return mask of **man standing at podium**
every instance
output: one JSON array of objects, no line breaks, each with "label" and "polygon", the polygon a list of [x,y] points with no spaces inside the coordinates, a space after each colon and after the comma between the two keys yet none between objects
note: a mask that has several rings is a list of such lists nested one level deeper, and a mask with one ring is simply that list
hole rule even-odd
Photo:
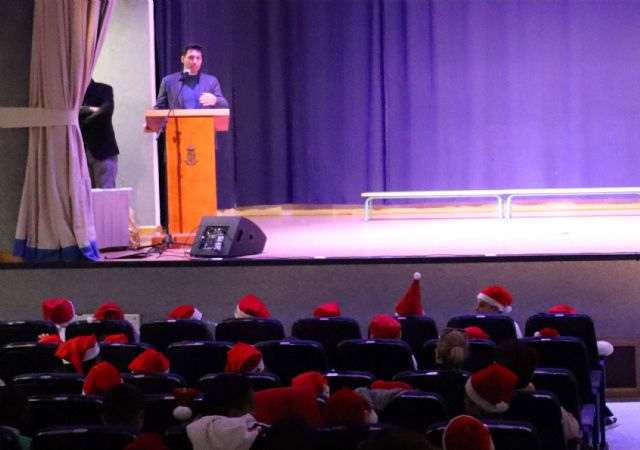
[{"label": "man standing at podium", "polygon": [[153,109],[190,109],[213,108],[229,108],[228,102],[224,97],[219,83],[216,77],[200,72],[203,56],[203,50],[201,46],[192,44],[185,47],[181,55],[182,71],[171,74],[162,79],[156,104]]}]

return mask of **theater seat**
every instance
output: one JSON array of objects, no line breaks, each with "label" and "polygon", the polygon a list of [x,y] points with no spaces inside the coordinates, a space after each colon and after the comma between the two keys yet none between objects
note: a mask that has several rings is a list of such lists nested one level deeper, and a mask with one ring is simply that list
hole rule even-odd
[{"label": "theater seat", "polygon": [[151,345],[156,350],[164,353],[165,349],[170,345],[177,342],[190,341],[214,341],[213,335],[206,322],[193,319],[169,319],[171,320],[147,322],[141,325],[140,332],[140,341]]},{"label": "theater seat", "polygon": [[31,446],[31,450],[122,450],[136,438],[136,431],[127,428],[103,426],[99,425],[95,426],[87,426],[57,427],[41,431],[33,438]]},{"label": "theater seat", "polygon": [[305,318],[296,320],[292,327],[291,333],[293,337],[305,340],[314,340],[320,342],[324,347],[327,354],[329,366],[335,369],[337,345],[344,340],[357,339],[362,339],[360,324],[354,318],[338,317],[322,317],[320,318]]},{"label": "theater seat", "polygon": [[117,334],[126,334],[130,342],[136,342],[138,338],[132,325],[126,320],[93,320],[91,321],[83,320],[71,322],[66,328],[65,333],[65,339],[68,340],[74,337],[81,336],[95,335],[99,342],[103,341],[107,336]]},{"label": "theater seat", "polygon": [[401,340],[387,339],[361,339],[344,341],[339,344],[337,349],[338,365],[337,370],[355,370],[366,371],[374,374],[378,378],[384,380],[391,380],[396,373],[415,369],[411,351],[409,345],[405,342]]},{"label": "theater seat", "polygon": [[167,347],[164,353],[167,358],[170,362],[171,371],[180,375],[183,377],[188,386],[195,386],[202,376],[211,373],[223,372],[226,364],[226,356],[227,352],[232,346],[231,342],[209,341],[190,341],[173,343]]},{"label": "theater seat", "polygon": [[430,425],[437,422],[447,419],[447,410],[444,399],[438,394],[430,392],[410,391],[406,391],[386,406],[379,414],[379,422],[395,425],[418,433],[423,434]]},{"label": "theater seat", "polygon": [[[277,375],[267,372],[262,372],[260,373],[245,373],[243,374],[248,380],[253,390],[256,391],[275,388],[283,386]],[[208,385],[217,377],[225,373],[210,373],[200,378],[198,385],[199,389],[203,392],[207,389]]]},{"label": "theater seat", "polygon": [[408,343],[411,348],[414,355],[418,355],[422,350],[424,344],[428,341],[434,339],[438,339],[438,330],[434,319],[426,316],[397,316],[396,318],[401,325],[402,335],[402,340]]},{"label": "theater seat", "polygon": [[16,343],[14,344],[8,344],[0,348],[0,378],[4,380],[9,380],[20,374],[33,373],[46,373],[55,372],[62,367],[62,360],[54,356],[59,344]]},{"label": "theater seat", "polygon": [[217,324],[215,331],[215,335],[217,340],[232,342],[232,343],[243,342],[247,344],[254,344],[258,342],[267,341],[279,340],[285,337],[284,329],[282,324],[279,320],[270,318],[247,318],[245,319],[227,319]]},{"label": "theater seat", "polygon": [[353,390],[359,387],[369,387],[376,379],[375,375],[369,372],[364,371],[346,370],[341,371],[331,370],[333,371],[326,372],[325,375],[332,393],[336,392],[343,387],[347,387]]},{"label": "theater seat", "polygon": [[288,385],[293,377],[305,372],[311,371],[324,372],[328,369],[327,358],[324,349],[320,343],[316,341],[301,340],[295,339],[288,339],[284,340],[260,342],[255,345],[262,353],[263,360],[267,370],[277,375],[284,385]]},{"label": "theater seat", "polygon": [[464,403],[465,385],[471,374],[470,372],[461,370],[439,369],[440,370],[417,371],[410,371],[397,374],[394,378],[395,381],[401,381],[406,383],[414,388],[424,392],[431,392],[439,394],[447,406],[447,417],[451,418],[457,415],[464,413]]},{"label": "theater seat", "polygon": [[0,426],[0,449],[7,450],[22,450],[22,448],[19,441],[18,436],[14,430],[8,427]]},{"label": "theater seat", "polygon": [[57,395],[77,394],[78,395],[82,394],[85,376],[74,373],[36,373],[34,374],[24,374],[14,377],[13,382],[16,387],[26,396],[54,394]]},{"label": "theater seat", "polygon": [[475,326],[480,328],[490,336],[491,340],[498,345],[508,339],[516,339],[516,331],[513,319],[507,315],[499,314],[489,314],[485,315],[479,314],[470,314],[457,316],[450,318],[446,327],[455,328],[465,328],[471,326]]},{"label": "theater seat", "polygon": [[128,372],[129,370],[128,366],[133,360],[147,349],[151,348],[151,345],[143,343],[108,343],[100,342],[100,352],[102,360],[108,362],[117,368],[121,372]]},{"label": "theater seat", "polygon": [[123,373],[121,375],[124,383],[133,385],[140,389],[145,395],[154,394],[171,394],[175,388],[180,388],[185,387],[186,384],[184,379],[179,375],[175,373]]},{"label": "theater seat", "polygon": [[26,428],[25,434],[29,435],[33,435],[37,432],[47,427],[58,426],[69,426],[100,425],[102,422],[102,398],[97,396],[85,395],[42,395],[28,397],[28,402],[30,413]]},{"label": "theater seat", "polygon": [[[541,447],[537,432],[534,426],[526,422],[505,420],[483,420],[489,430],[495,445],[495,450],[546,450]],[[431,445],[439,449],[442,444],[442,436],[447,424],[446,422],[431,425],[426,432],[426,436]]]},{"label": "theater seat", "polygon": [[0,346],[12,343],[25,342],[37,342],[39,334],[57,334],[58,331],[54,323],[50,321],[40,320],[22,320],[20,321],[0,321]]}]

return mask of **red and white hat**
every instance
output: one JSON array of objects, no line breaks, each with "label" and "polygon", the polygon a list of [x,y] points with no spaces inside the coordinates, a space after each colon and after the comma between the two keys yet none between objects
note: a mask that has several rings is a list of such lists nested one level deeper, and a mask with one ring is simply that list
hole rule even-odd
[{"label": "red and white hat", "polygon": [[184,422],[188,420],[192,417],[193,413],[190,407],[189,408],[189,404],[199,393],[199,391],[193,388],[173,388],[172,394],[175,398],[178,404],[173,411],[173,417],[180,421]]},{"label": "red and white hat", "polygon": [[60,344],[63,342],[59,335],[57,334],[42,334],[38,336],[38,339],[37,343],[42,344]]},{"label": "red and white hat", "polygon": [[168,319],[189,319],[202,320],[202,313],[196,308],[192,305],[181,305],[177,307],[169,314]]},{"label": "red and white hat", "polygon": [[468,397],[476,404],[485,411],[491,413],[501,413],[506,411],[509,407],[511,398],[518,381],[518,376],[503,366],[497,364],[493,364],[485,368],[472,374],[465,385],[465,390]]},{"label": "red and white hat", "polygon": [[322,414],[322,421],[326,426],[347,425],[355,424],[376,423],[378,419],[376,413],[366,399],[353,391],[349,388],[343,387],[331,396],[326,402]]},{"label": "red and white hat", "polygon": [[387,314],[380,314],[372,319],[370,323],[369,330],[370,337],[374,339],[400,339],[402,332],[400,323],[393,317]]},{"label": "red and white hat", "polygon": [[338,317],[342,314],[340,312],[339,305],[335,302],[331,302],[319,306],[315,309],[313,313],[313,317]]},{"label": "red and white hat", "polygon": [[559,304],[552,307],[548,310],[548,313],[555,314],[574,314],[576,313],[576,309],[570,306],[566,305]]},{"label": "red and white hat", "polygon": [[505,288],[495,285],[482,290],[477,296],[477,301],[483,301],[496,307],[502,312],[507,314],[511,312],[512,308],[511,305],[513,300],[511,295]]},{"label": "red and white hat", "polygon": [[124,448],[124,450],[170,450],[164,443],[159,435],[151,433],[145,433],[140,435],[133,441]]},{"label": "red and white hat", "polygon": [[545,338],[549,338],[558,337],[561,335],[560,334],[556,329],[548,327],[546,327],[534,333],[534,337]]},{"label": "red and white hat", "polygon": [[398,302],[395,307],[395,313],[401,316],[424,315],[424,310],[421,304],[420,283],[421,273],[415,272],[413,276],[413,280],[410,286],[402,298]]},{"label": "red and white hat", "polygon": [[235,344],[232,348],[227,351],[227,358],[225,366],[225,372],[262,372],[264,369],[264,364],[262,358],[262,353],[254,346],[240,342]]},{"label": "red and white hat", "polygon": [[490,336],[483,330],[479,327],[475,326],[471,326],[463,328],[466,332],[469,339],[490,339]]},{"label": "red and white hat", "polygon": [[238,319],[255,318],[270,318],[271,316],[266,306],[259,298],[252,294],[248,294],[240,300],[235,310],[234,317]]},{"label": "red and white hat", "polygon": [[169,372],[170,366],[170,362],[162,353],[150,348],[139,354],[136,358],[132,360],[128,367],[133,372],[144,372],[165,373]]},{"label": "red and white hat", "polygon": [[91,368],[85,379],[83,387],[83,394],[88,395],[104,395],[109,388],[123,382],[122,378],[117,368],[105,361],[103,361]]},{"label": "red and white hat", "polygon": [[328,397],[330,394],[330,390],[328,382],[325,376],[318,372],[314,371],[309,371],[296,376],[291,381],[291,386],[295,387],[306,386],[310,386],[314,388],[316,395],[321,396]]},{"label": "red and white hat", "polygon": [[257,421],[262,423],[271,424],[290,418],[297,418],[305,420],[308,423],[318,423],[320,420],[320,412],[318,402],[315,391],[311,386],[293,386],[289,387],[281,387],[261,390],[255,393],[255,417]]},{"label": "red and white hat", "polygon": [[494,450],[494,445],[489,431],[485,424],[474,417],[466,415],[461,415],[452,419],[446,427],[442,437],[442,450]]},{"label": "red and white hat", "polygon": [[84,374],[83,363],[95,359],[100,353],[100,348],[95,336],[94,334],[89,336],[78,336],[60,344],[55,354],[58,358],[63,359],[64,362],[73,365],[78,374]]},{"label": "red and white hat", "polygon": [[124,311],[118,306],[112,302],[105,302],[98,307],[94,313],[94,318],[98,320],[124,320]]},{"label": "red and white hat", "polygon": [[105,343],[128,343],[129,339],[127,335],[123,333],[118,334],[107,335],[103,341]]},{"label": "red and white hat", "polygon": [[56,298],[54,299],[47,299],[42,302],[43,316],[45,320],[49,320],[59,326],[65,326],[73,320],[75,315],[75,309],[72,302],[63,298]]},{"label": "red and white hat", "polygon": [[372,383],[370,387],[371,389],[386,390],[398,389],[409,390],[415,390],[412,386],[404,382],[400,381],[391,381],[377,380]]}]

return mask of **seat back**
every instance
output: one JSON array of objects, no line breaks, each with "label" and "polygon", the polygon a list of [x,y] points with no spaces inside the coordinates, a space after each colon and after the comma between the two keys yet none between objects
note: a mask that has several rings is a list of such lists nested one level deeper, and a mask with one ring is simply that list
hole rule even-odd
[{"label": "seat back", "polygon": [[121,375],[124,383],[133,385],[140,389],[145,395],[156,394],[169,394],[173,392],[173,389],[185,387],[186,384],[184,379],[179,374],[173,373],[123,373]]},{"label": "seat back", "polygon": [[[280,387],[283,385],[277,375],[267,372],[262,372],[260,373],[245,373],[243,374],[248,380],[253,390],[256,391]],[[201,391],[204,392],[214,379],[223,373],[211,373],[203,376],[199,381],[198,386]]]},{"label": "seat back", "polygon": [[594,323],[590,316],[583,314],[562,314],[540,313],[528,318],[525,327],[525,336],[534,336],[535,332],[539,331],[543,328],[547,327],[552,328],[557,330],[561,336],[570,336],[580,338],[584,343],[588,354],[591,367],[595,369],[599,367],[599,357],[597,347],[597,342]]},{"label": "seat back", "polygon": [[378,378],[385,380],[391,380],[396,373],[415,369],[411,351],[409,345],[405,342],[401,340],[385,339],[360,339],[358,340],[350,340],[341,342],[337,347],[338,365],[338,370],[357,370],[366,371],[374,374]]},{"label": "seat back", "polygon": [[465,328],[471,326],[479,327],[489,335],[492,341],[498,345],[509,339],[516,339],[516,329],[513,319],[509,316],[501,314],[491,314],[487,315],[477,314],[470,314],[468,315],[462,315],[453,317],[448,321],[447,326],[453,328]]},{"label": "seat back", "polygon": [[31,446],[31,450],[122,450],[136,438],[136,432],[131,429],[120,427],[114,427],[97,425],[95,426],[85,426],[57,427],[41,431],[33,438]]},{"label": "seat back", "polygon": [[[180,425],[180,423],[173,415],[173,411],[177,405],[176,398],[172,395],[155,395],[145,395],[144,406],[144,419],[143,432],[164,434],[167,429]],[[194,417],[196,416],[194,411]]]},{"label": "seat back", "polygon": [[128,365],[139,355],[152,346],[144,343],[108,343],[100,342],[100,352],[102,360],[108,362],[117,368],[122,373],[129,371]]},{"label": "seat back", "polygon": [[324,372],[328,369],[327,358],[323,347],[319,342],[315,341],[292,339],[286,339],[278,341],[268,341],[257,343],[256,346],[262,353],[264,363],[267,370],[277,375],[282,382],[286,385],[290,384],[292,378],[302,373],[310,371]]},{"label": "seat back", "polygon": [[169,319],[169,320],[149,322],[141,325],[140,330],[140,341],[150,345],[158,351],[164,352],[167,347],[174,343],[186,341],[214,341],[213,336],[206,322],[193,319]]},{"label": "seat back", "polygon": [[14,377],[13,382],[16,387],[26,396],[41,395],[78,395],[82,394],[85,376],[74,373],[34,373],[32,374],[24,374]]},{"label": "seat back", "polygon": [[25,434],[32,435],[45,428],[55,426],[71,426],[100,425],[102,422],[102,398],[97,396],[85,395],[42,395],[28,397],[28,402],[30,414],[27,423]]},{"label": "seat back", "polygon": [[578,392],[581,400],[581,404],[591,403],[595,403],[591,380],[591,368],[589,364],[588,356],[583,342],[579,338],[569,337],[545,338],[521,338],[521,341],[535,348],[539,354],[539,367],[560,368],[566,369],[572,372],[577,382]]},{"label": "seat back", "polygon": [[16,343],[14,344],[8,344],[0,348],[0,378],[4,380],[11,380],[17,375],[29,373],[36,373],[55,372],[62,367],[62,360],[54,356],[59,344]]},{"label": "seat back", "polygon": [[334,368],[336,361],[336,352],[337,346],[341,341],[362,338],[360,325],[355,319],[342,317],[324,317],[320,318],[305,318],[296,320],[292,327],[291,333],[293,337],[305,340],[314,340],[319,342],[324,346],[330,367]]},{"label": "seat back", "polygon": [[22,450],[19,440],[18,436],[13,429],[4,426],[0,426],[0,449],[7,450]]},{"label": "seat back", "polygon": [[[496,450],[542,450],[538,436],[537,431],[534,426],[526,422],[507,420],[483,420],[490,432]],[[426,432],[426,436],[431,445],[437,448],[441,448],[442,444],[442,436],[446,427],[447,423],[443,422],[431,425]]]},{"label": "seat back", "polygon": [[546,450],[566,450],[567,448],[563,430],[561,408],[557,398],[552,392],[539,391],[532,393],[515,393],[512,398],[509,408],[503,417],[506,419],[519,420],[531,423],[537,430],[541,445]]},{"label": "seat back", "polygon": [[285,335],[283,325],[279,320],[270,318],[247,318],[245,319],[227,319],[217,324],[215,331],[215,335],[217,340],[232,342],[232,343],[243,342],[249,344],[254,344],[258,342],[284,339]]},{"label": "seat back", "polygon": [[347,387],[353,390],[359,387],[369,387],[376,379],[375,375],[369,372],[363,371],[352,371],[350,370],[338,371],[333,370],[325,373],[325,376],[328,382],[330,388],[330,392],[336,392],[343,387]]},{"label": "seat back", "polygon": [[370,424],[368,425],[363,425],[341,426],[325,428],[320,428],[315,432],[317,445],[317,449],[346,450],[357,450],[359,443],[371,436],[390,426],[383,424]]},{"label": "seat back", "polygon": [[187,434],[185,426],[181,425],[172,427],[166,430],[163,436],[163,441],[167,447],[171,450],[193,450],[192,444]]},{"label": "seat back", "polygon": [[164,353],[170,363],[170,370],[182,376],[188,386],[196,386],[201,377],[210,373],[224,372],[227,352],[232,346],[231,342],[208,341],[188,341],[174,343],[168,346]]},{"label": "seat back", "polygon": [[408,343],[414,355],[418,355],[422,350],[424,344],[428,341],[434,339],[438,339],[438,330],[434,319],[426,316],[397,316],[396,319],[400,322],[402,333],[402,340]]},{"label": "seat back", "polygon": [[532,379],[533,384],[537,390],[553,392],[559,400],[560,404],[580,422],[581,420],[581,404],[575,377],[572,372],[566,369],[554,368],[537,368],[534,372]]},{"label": "seat back", "polygon": [[[486,367],[494,363],[496,350],[496,345],[493,341],[486,339],[469,339],[469,356],[463,364],[462,369],[473,373]],[[436,361],[436,351],[438,340],[430,340],[424,344],[421,355],[418,359],[419,368],[429,370],[438,368]]]},{"label": "seat back", "polygon": [[439,394],[443,400],[447,408],[446,412],[449,418],[464,413],[464,403],[465,385],[471,374],[469,371],[441,369],[440,370],[420,371],[410,371],[397,374],[393,380],[405,382],[414,388],[424,392],[431,392]]},{"label": "seat back", "polygon": [[431,424],[447,419],[447,410],[444,399],[438,394],[432,392],[406,391],[392,401],[380,412],[379,417],[380,422],[391,424],[423,434]]},{"label": "seat back", "polygon": [[37,342],[39,334],[57,334],[58,331],[54,323],[50,321],[40,320],[24,320],[20,321],[0,321],[0,346],[12,343]]},{"label": "seat back", "polygon": [[99,342],[103,341],[107,336],[117,334],[126,334],[130,342],[137,342],[137,337],[135,331],[131,323],[126,320],[96,320],[89,321],[85,320],[80,320],[72,322],[66,327],[65,336],[66,340],[79,336],[95,335]]}]

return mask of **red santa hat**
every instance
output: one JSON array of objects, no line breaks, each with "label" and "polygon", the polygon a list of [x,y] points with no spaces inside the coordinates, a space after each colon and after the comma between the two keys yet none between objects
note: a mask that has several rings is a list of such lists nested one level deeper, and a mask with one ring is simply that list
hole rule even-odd
[{"label": "red santa hat", "polygon": [[401,335],[401,325],[395,318],[387,314],[380,314],[372,319],[370,323],[369,330],[370,337],[374,339],[400,339]]},{"label": "red santa hat", "polygon": [[83,394],[88,395],[104,395],[107,390],[114,385],[121,384],[123,381],[117,368],[105,361],[103,361],[91,368],[85,379],[83,387]]},{"label": "red santa hat", "polygon": [[313,317],[338,317],[342,314],[340,312],[339,305],[335,302],[331,302],[318,306],[313,312]]},{"label": "red santa hat", "polygon": [[512,296],[506,289],[500,286],[494,285],[482,290],[477,296],[477,301],[483,301],[498,308],[500,312],[508,314],[512,309]]},{"label": "red santa hat", "polygon": [[128,367],[133,372],[147,372],[166,373],[170,370],[170,365],[169,361],[162,353],[150,348],[139,354],[136,358],[132,360]]},{"label": "red santa hat", "polygon": [[235,310],[234,317],[238,319],[251,318],[270,318],[271,316],[266,306],[259,298],[252,294],[248,294],[240,300]]},{"label": "red santa hat", "polygon": [[474,417],[466,415],[461,415],[452,419],[446,427],[442,437],[442,450],[494,450],[494,445],[489,431],[485,424]]},{"label": "red santa hat", "polygon": [[301,374],[295,377],[291,381],[291,385],[295,387],[306,386],[311,386],[315,391],[317,396],[321,396],[328,397],[330,394],[330,390],[328,382],[325,376],[318,372],[314,371],[310,371]]},{"label": "red santa hat", "polygon": [[151,433],[145,433],[140,435],[133,441],[124,448],[124,450],[170,450],[164,443],[159,435]]},{"label": "red santa hat", "polygon": [[465,385],[465,390],[468,397],[476,404],[485,411],[491,413],[500,413],[504,412],[508,409],[512,395],[518,381],[518,376],[503,366],[497,364],[493,364],[485,368],[472,374]]},{"label": "red santa hat", "polygon": [[466,331],[468,339],[490,339],[490,336],[479,327],[475,326],[470,326],[463,329]]},{"label": "red santa hat", "polygon": [[63,342],[59,335],[57,334],[42,334],[38,336],[38,339],[37,343],[42,344],[60,344]]},{"label": "red santa hat", "polygon": [[45,320],[49,320],[59,326],[65,326],[72,321],[75,315],[75,309],[72,302],[63,298],[56,298],[54,299],[47,299],[42,302],[43,316]]},{"label": "red santa hat", "polygon": [[374,423],[377,423],[377,415],[365,398],[359,395],[347,387],[343,387],[331,396],[325,404],[322,414],[322,422],[328,426]]},{"label": "red santa hat", "polygon": [[199,391],[193,388],[174,388],[172,392],[173,396],[175,397],[178,404],[173,411],[173,415],[178,421],[185,422],[191,418],[193,414],[189,404],[199,393]]},{"label": "red santa hat", "polygon": [[83,363],[94,359],[100,355],[100,348],[95,336],[94,334],[89,336],[78,336],[60,344],[55,354],[59,358],[63,359],[67,363],[72,364],[78,374],[84,374]]},{"label": "red santa hat", "polygon": [[415,390],[412,386],[404,382],[400,381],[391,381],[377,380],[372,383],[370,387],[371,389],[388,390],[396,389],[411,390]]},{"label": "red santa hat", "polygon": [[410,286],[402,298],[398,302],[395,307],[395,313],[401,316],[424,315],[424,310],[421,304],[420,285],[421,273],[415,272],[413,276],[413,280]]},{"label": "red santa hat", "polygon": [[255,417],[258,422],[272,424],[284,419],[291,418],[301,418],[310,423],[317,423],[320,419],[320,412],[315,390],[310,386],[294,386],[290,387],[284,387],[261,390],[255,393]]},{"label": "red santa hat", "polygon": [[107,336],[103,341],[105,343],[128,343],[129,339],[127,335],[123,333],[119,334],[115,334]]},{"label": "red santa hat", "polygon": [[546,327],[534,333],[534,337],[547,338],[559,337],[561,335],[560,334],[556,329],[548,327]]},{"label": "red santa hat", "polygon": [[255,346],[239,342],[227,351],[227,358],[225,366],[225,372],[259,372],[265,369],[262,359],[262,354]]},{"label": "red santa hat", "polygon": [[124,311],[118,306],[112,302],[105,302],[98,307],[94,313],[94,318],[98,320],[124,320]]},{"label": "red santa hat", "polygon": [[170,319],[189,319],[202,320],[202,313],[196,308],[192,305],[180,305],[171,312],[168,317]]},{"label": "red santa hat", "polygon": [[561,304],[559,304],[552,307],[548,310],[548,313],[555,314],[574,314],[576,313],[576,309],[570,306]]}]

